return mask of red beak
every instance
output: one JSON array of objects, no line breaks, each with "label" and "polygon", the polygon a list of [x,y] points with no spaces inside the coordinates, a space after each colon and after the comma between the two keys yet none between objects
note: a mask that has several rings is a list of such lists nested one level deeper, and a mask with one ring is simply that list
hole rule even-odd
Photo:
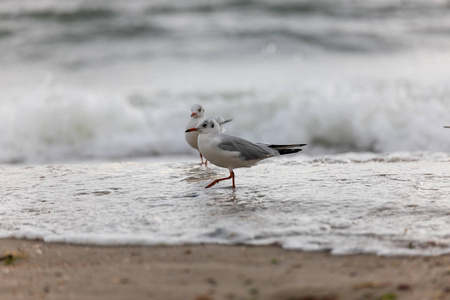
[{"label": "red beak", "polygon": [[195,116],[196,114],[194,111],[191,115],[191,117]]},{"label": "red beak", "polygon": [[198,129],[194,127],[192,128],[190,128],[185,131],[186,132],[198,131]]}]

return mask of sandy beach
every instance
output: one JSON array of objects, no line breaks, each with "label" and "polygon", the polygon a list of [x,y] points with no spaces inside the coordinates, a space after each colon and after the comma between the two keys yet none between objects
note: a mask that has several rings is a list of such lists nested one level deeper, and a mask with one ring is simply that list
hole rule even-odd
[{"label": "sandy beach", "polygon": [[333,256],[324,252],[305,252],[284,250],[276,246],[255,247],[210,245],[182,246],[138,247],[132,246],[114,247],[56,244],[33,241],[2,239],[0,243],[0,251],[2,258],[0,269],[0,299],[184,299],[201,300],[224,299],[267,299],[286,300],[381,299],[385,300],[396,299],[450,299],[450,256],[426,257],[384,257],[366,255]]}]

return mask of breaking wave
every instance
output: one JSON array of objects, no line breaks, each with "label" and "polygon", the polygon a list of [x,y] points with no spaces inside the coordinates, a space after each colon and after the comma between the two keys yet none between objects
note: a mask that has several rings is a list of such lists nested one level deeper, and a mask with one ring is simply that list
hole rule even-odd
[{"label": "breaking wave", "polygon": [[278,90],[242,90],[219,92],[160,92],[122,96],[75,91],[65,88],[45,88],[15,97],[0,99],[0,163],[42,162],[87,159],[119,159],[160,155],[188,154],[195,153],[184,140],[184,128],[189,118],[191,105],[198,102],[205,107],[208,115],[220,115],[234,120],[226,126],[227,132],[260,142],[283,143],[308,143],[305,153],[310,155],[353,151],[360,152],[431,151],[450,152],[450,131],[442,127],[449,124],[448,113],[450,109],[450,89],[443,87],[393,83],[363,85],[310,84],[295,88]]}]

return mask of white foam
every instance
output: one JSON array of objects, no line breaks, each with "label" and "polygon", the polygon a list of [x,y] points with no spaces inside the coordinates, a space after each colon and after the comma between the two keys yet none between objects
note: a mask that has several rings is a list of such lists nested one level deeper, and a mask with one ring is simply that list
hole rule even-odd
[{"label": "white foam", "polygon": [[103,92],[89,93],[85,91],[63,87],[47,86],[35,91],[1,99],[0,120],[0,162],[33,162],[69,160],[90,158],[101,159],[174,154],[193,153],[183,139],[183,129],[189,117],[189,108],[194,103],[204,104],[208,115],[221,115],[227,118],[233,118],[233,122],[226,125],[228,133],[239,135],[255,141],[278,143],[308,143],[307,153],[332,153],[342,151],[373,151],[377,152],[408,151],[450,151],[450,139],[443,125],[448,123],[450,89],[441,86],[413,85],[409,82],[378,83],[373,81],[357,84],[311,83],[298,86],[270,87],[266,89],[188,93],[178,92],[114,95]]},{"label": "white foam", "polygon": [[276,243],[287,249],[316,250],[330,250],[333,254],[372,253],[387,255],[437,255],[450,252],[450,237],[448,233],[448,170],[449,154],[429,155],[425,153],[410,153],[407,159],[389,161],[389,157],[406,157],[406,155],[385,155],[348,153],[344,155],[327,155],[326,159],[301,155],[268,160],[250,169],[236,170],[238,189],[229,189],[226,182],[213,189],[203,189],[208,182],[225,174],[225,170],[214,167],[204,168],[186,159],[153,158],[149,161],[129,163],[101,163],[23,166],[4,166],[0,168],[0,238],[38,239],[48,242],[106,245],[170,245],[207,243],[264,245]]}]

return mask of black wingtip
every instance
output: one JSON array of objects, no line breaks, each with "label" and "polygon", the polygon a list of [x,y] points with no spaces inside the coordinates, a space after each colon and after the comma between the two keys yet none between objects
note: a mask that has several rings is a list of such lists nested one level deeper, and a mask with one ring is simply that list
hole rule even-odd
[{"label": "black wingtip", "polygon": [[279,154],[282,155],[291,154],[296,153],[302,151],[302,149],[298,148],[296,149],[284,149],[278,150]]},{"label": "black wingtip", "polygon": [[306,146],[308,144],[291,144],[289,145],[267,145],[267,146],[276,150],[277,150],[280,155],[291,154],[296,153],[302,151],[302,150],[300,147]]},{"label": "black wingtip", "polygon": [[224,120],[224,121],[219,124],[222,125],[226,123],[230,122],[234,119],[227,119],[229,120]]}]

